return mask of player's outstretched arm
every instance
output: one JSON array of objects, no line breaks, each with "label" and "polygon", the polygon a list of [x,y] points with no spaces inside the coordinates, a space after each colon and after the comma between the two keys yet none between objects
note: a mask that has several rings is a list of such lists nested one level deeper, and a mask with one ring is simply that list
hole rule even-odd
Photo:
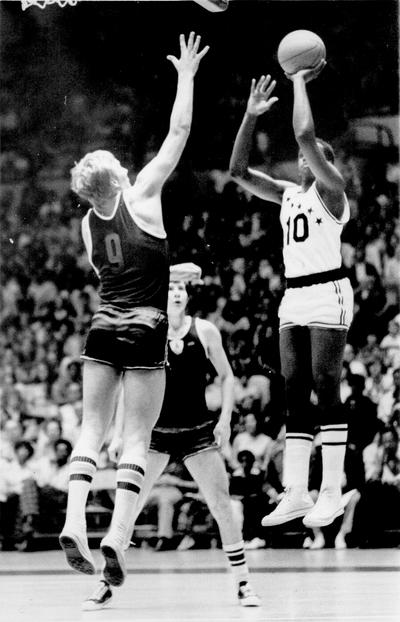
[{"label": "player's outstretched arm", "polygon": [[253,78],[245,115],[235,140],[229,166],[230,173],[237,183],[260,198],[280,204],[283,192],[290,183],[274,179],[265,173],[249,168],[249,160],[257,118],[268,111],[278,99],[272,93],[276,85],[276,81],[271,79],[270,75],[260,77],[257,83]]},{"label": "player's outstretched arm", "polygon": [[294,74],[286,75],[293,83],[294,96],[293,113],[293,126],[295,137],[300,149],[317,181],[317,185],[328,191],[342,195],[344,190],[344,181],[341,175],[334,165],[327,160],[324,154],[318,145],[315,133],[315,126],[307,90],[306,84],[318,76],[326,64],[323,59],[320,64],[313,69],[302,70]]},{"label": "player's outstretched arm", "polygon": [[209,50],[209,46],[206,46],[199,52],[201,37],[191,32],[186,44],[184,35],[180,35],[180,58],[170,55],[166,57],[176,69],[178,76],[176,95],[170,119],[169,131],[158,153],[142,170],[137,177],[136,184],[144,194],[149,196],[159,193],[164,183],[177,165],[187,141],[190,131],[192,119],[194,78],[200,63],[202,59]]}]

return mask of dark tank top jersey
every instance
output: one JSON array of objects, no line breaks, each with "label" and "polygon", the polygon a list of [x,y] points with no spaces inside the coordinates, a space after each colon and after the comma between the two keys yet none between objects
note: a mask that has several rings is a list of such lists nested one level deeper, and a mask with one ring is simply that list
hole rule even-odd
[{"label": "dark tank top jersey", "polygon": [[154,428],[192,428],[214,419],[214,414],[208,411],[205,398],[206,381],[207,373],[214,369],[206,354],[197,332],[194,319],[192,319],[191,326],[188,332],[183,339],[183,349],[181,354],[175,354],[172,350],[168,340],[168,360],[169,364],[166,369],[166,389],[161,414]]},{"label": "dark tank top jersey", "polygon": [[99,272],[100,284],[99,295],[102,303],[110,303],[122,308],[150,306],[166,311],[167,305],[169,274],[169,262],[168,243],[166,239],[158,238],[142,230],[135,222],[129,212],[121,195],[119,205],[113,218],[105,220],[97,216],[93,209],[89,212],[89,227],[92,240],[92,254],[91,261]]}]

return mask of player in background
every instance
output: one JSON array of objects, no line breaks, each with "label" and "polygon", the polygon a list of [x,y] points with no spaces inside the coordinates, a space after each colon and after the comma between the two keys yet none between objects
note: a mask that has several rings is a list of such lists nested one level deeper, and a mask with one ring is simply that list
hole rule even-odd
[{"label": "player in background", "polygon": [[[347,435],[347,426],[339,395],[339,386],[346,336],[353,314],[353,293],[341,261],[341,233],[344,225],[349,219],[349,206],[344,190],[345,183],[334,163],[334,152],[329,144],[316,137],[312,113],[306,85],[322,71],[326,61],[322,61],[316,68],[300,71],[287,77],[292,81],[294,94],[293,115],[293,130],[299,147],[298,162],[300,184],[274,179],[267,174],[249,167],[249,158],[257,117],[268,112],[277,99],[272,94],[276,84],[269,75],[253,81],[245,115],[234,144],[229,170],[237,183],[260,198],[280,205],[280,220],[283,231],[283,253],[286,281],[286,290],[279,309],[281,370],[285,380],[287,405],[286,444],[284,467],[285,494],[276,509],[261,522],[265,526],[277,525],[304,515],[303,523],[310,528],[329,524],[342,513],[341,486]],[[313,435],[313,422],[309,414],[310,395],[313,387],[318,397],[322,444],[323,479],[315,506],[308,493],[308,474]]]},{"label": "player in background", "polygon": [[192,118],[194,77],[208,47],[199,52],[200,38],[192,32],[186,44],[184,35],[180,35],[180,57],[168,56],[178,75],[176,95],[171,115],[169,131],[157,155],[139,173],[134,184],[130,184],[127,171],[109,151],[97,151],[87,154],[72,170],[72,189],[83,199],[89,201],[91,207],[82,222],[82,233],[88,256],[100,280],[100,308],[94,315],[83,353],[83,417],[81,431],[71,458],[70,475],[66,521],[59,539],[71,568],[90,575],[95,572],[94,562],[87,543],[85,508],[88,494],[100,451],[113,416],[117,392],[122,380],[126,412],[123,445],[117,472],[117,486],[114,511],[109,531],[99,546],[105,559],[104,575],[111,584],[120,585],[125,578],[124,545],[131,516],[134,511],[144,476],[151,431],[160,413],[165,387],[165,364],[169,270],[168,246],[162,218],[161,193],[163,185],[178,163],[189,135]]},{"label": "player in background", "polygon": [[[229,442],[231,416],[233,405],[233,373],[222,345],[221,335],[216,327],[209,321],[187,315],[186,308],[188,300],[187,283],[200,280],[201,270],[195,264],[188,263],[171,266],[171,278],[169,286],[168,315],[169,322],[168,337],[168,364],[165,396],[160,416],[152,433],[146,473],[137,504],[132,514],[129,536],[152,488],[166,467],[171,456],[176,461],[183,461],[203,495],[219,527],[223,548],[237,584],[237,592],[240,605],[247,607],[260,606],[260,601],[249,582],[249,572],[245,557],[243,538],[239,527],[234,517],[229,492],[229,480],[219,448]],[[218,421],[208,410],[205,399],[206,381],[211,362],[221,380],[222,406]],[[102,608],[110,601],[112,594],[107,577],[102,577],[92,596],[83,603],[83,610],[93,610]],[[117,409],[115,431],[109,450],[110,456],[116,461],[119,455],[124,424],[124,417],[122,409]]]}]

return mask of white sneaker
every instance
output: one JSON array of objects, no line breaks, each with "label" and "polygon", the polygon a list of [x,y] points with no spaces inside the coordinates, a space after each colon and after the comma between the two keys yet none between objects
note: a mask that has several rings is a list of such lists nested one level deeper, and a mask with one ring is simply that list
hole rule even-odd
[{"label": "white sneaker", "polygon": [[261,601],[259,597],[255,592],[251,585],[247,582],[240,582],[238,590],[238,597],[240,605],[244,607],[258,607],[261,605]]},{"label": "white sneaker", "polygon": [[254,550],[258,549],[265,548],[266,544],[265,540],[258,537],[254,537],[251,541],[245,542],[244,547],[247,550]]},{"label": "white sneaker", "polygon": [[338,550],[347,549],[347,544],[344,535],[339,531],[335,539],[334,546],[335,544],[335,549]]},{"label": "white sneaker", "polygon": [[288,489],[285,493],[280,502],[274,511],[264,517],[261,522],[262,526],[267,527],[278,525],[306,515],[313,507],[314,504],[310,495],[306,492],[300,494],[292,489]]},{"label": "white sneaker", "polygon": [[103,574],[105,581],[111,585],[117,587],[123,584],[126,576],[125,556],[123,547],[121,547],[108,535],[101,540],[100,549],[105,561],[105,565],[103,569]]},{"label": "white sneaker", "polygon": [[93,557],[89,549],[87,538],[86,534],[77,534],[64,528],[59,537],[59,542],[62,549],[64,550],[68,564],[75,570],[80,573],[93,575],[96,571]]},{"label": "white sneaker", "polygon": [[324,548],[325,546],[325,539],[322,533],[318,533],[313,540],[310,545],[310,550],[319,550]]},{"label": "white sneaker", "polygon": [[91,596],[85,600],[82,604],[81,609],[84,611],[93,611],[102,609],[111,602],[113,594],[111,589],[108,583],[104,580],[100,580],[98,585]]},{"label": "white sneaker", "polygon": [[335,489],[328,489],[328,488],[321,491],[315,505],[306,515],[303,520],[303,524],[307,527],[312,528],[325,526],[331,524],[336,518],[344,513],[341,493]]}]

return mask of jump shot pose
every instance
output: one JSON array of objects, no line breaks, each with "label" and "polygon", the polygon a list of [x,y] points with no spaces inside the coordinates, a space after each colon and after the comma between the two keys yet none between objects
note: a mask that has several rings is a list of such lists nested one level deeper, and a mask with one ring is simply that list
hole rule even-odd
[{"label": "jump shot pose", "polygon": [[[329,524],[342,513],[341,487],[347,436],[347,426],[339,395],[339,385],[346,337],[353,313],[353,293],[341,263],[341,233],[344,225],[349,219],[349,206],[344,190],[345,183],[334,163],[334,152],[329,144],[316,137],[313,117],[306,85],[322,71],[326,62],[322,61],[316,68],[304,70],[286,76],[294,83],[293,130],[299,148],[298,161],[300,184],[274,179],[266,173],[249,168],[249,158],[257,117],[268,112],[277,100],[272,94],[277,83],[268,76],[262,76],[257,83],[253,80],[244,118],[235,141],[230,163],[231,174],[237,183],[260,198],[280,205],[280,220],[283,231],[283,253],[286,281],[286,290],[279,309],[281,370],[285,380],[287,404],[286,443],[284,466],[285,494],[275,510],[262,520],[264,526],[277,525],[301,516],[306,527],[320,527]],[[310,395],[313,388],[317,392],[322,445],[323,479],[315,506],[308,492],[308,475],[314,423],[309,415]]]},{"label": "jump shot pose", "polygon": [[[260,601],[249,582],[249,572],[245,557],[242,535],[232,511],[227,472],[219,448],[229,440],[231,415],[233,404],[233,373],[226,356],[218,329],[209,321],[187,315],[185,311],[188,299],[186,284],[200,275],[200,269],[193,264],[179,264],[171,267],[171,278],[169,286],[168,311],[169,326],[168,333],[168,360],[166,390],[161,413],[152,434],[146,473],[136,507],[132,510],[130,536],[137,517],[141,511],[152,488],[166,467],[171,456],[176,461],[182,461],[198,485],[219,528],[224,551],[237,583],[237,593],[240,604],[246,607],[260,606]],[[207,408],[205,399],[206,379],[211,362],[221,380],[222,406],[219,420],[215,420]],[[93,594],[83,605],[84,610],[100,609],[111,599],[112,594],[107,577],[103,576]],[[117,420],[115,434],[109,450],[118,454],[119,440],[122,436],[123,422]]]},{"label": "jump shot pose", "polygon": [[186,44],[184,35],[180,35],[180,57],[168,56],[178,75],[176,96],[171,115],[169,131],[157,155],[139,173],[134,184],[130,184],[127,171],[110,152],[100,150],[86,155],[72,170],[72,190],[92,205],[82,222],[82,234],[90,261],[100,280],[100,307],[93,317],[83,354],[83,417],[80,435],[72,454],[65,525],[59,538],[68,562],[75,570],[87,574],[95,574],[94,560],[88,547],[85,512],[87,498],[101,448],[114,413],[116,397],[122,381],[124,392],[125,425],[122,451],[118,466],[115,505],[109,531],[100,544],[104,560],[104,575],[111,585],[120,585],[125,579],[124,546],[131,517],[135,510],[146,467],[146,461],[152,429],[160,413],[165,387],[165,359],[167,332],[167,308],[169,273],[168,247],[162,218],[161,191],[164,183],[176,167],[189,136],[192,118],[194,77],[208,47],[199,52],[200,38],[192,32]]}]

